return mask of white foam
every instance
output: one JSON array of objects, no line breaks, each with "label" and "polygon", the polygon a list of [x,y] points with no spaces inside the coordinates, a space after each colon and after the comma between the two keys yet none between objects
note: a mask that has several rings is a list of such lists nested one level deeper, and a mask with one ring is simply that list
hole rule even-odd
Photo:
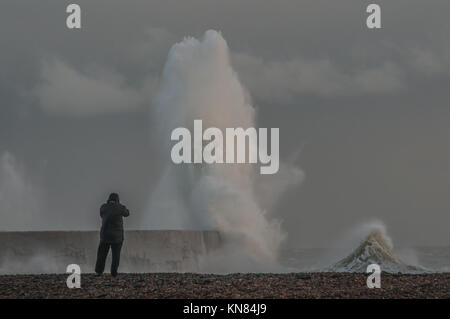
[{"label": "white foam", "polygon": [[343,272],[366,272],[367,266],[371,264],[378,264],[382,271],[393,273],[418,273],[426,271],[422,267],[407,264],[393,253],[393,244],[391,238],[387,235],[385,226],[380,223],[373,223],[362,226],[358,231],[366,231],[366,235],[357,247],[348,255],[329,268],[328,271]]},{"label": "white foam", "polygon": [[[143,223],[151,228],[176,229],[216,229],[227,236],[227,248],[214,260],[205,261],[205,268],[215,271],[216,265],[220,265],[220,271],[250,271],[263,268],[272,269],[277,262],[278,250],[285,236],[278,220],[268,218],[266,209],[271,203],[265,203],[263,208],[261,198],[268,197],[257,191],[260,178],[255,165],[241,164],[187,164],[176,166],[170,161],[171,131],[178,127],[185,127],[191,130],[195,119],[202,119],[204,127],[216,127],[224,131],[228,127],[256,127],[255,110],[252,106],[249,95],[241,84],[230,62],[228,45],[220,33],[209,29],[200,40],[190,37],[174,45],[170,50],[162,77],[160,90],[155,102],[156,106],[155,114],[160,124],[156,133],[161,140],[161,154],[166,154],[168,163],[156,188],[151,195],[147,220]],[[278,175],[264,180],[270,190],[272,201],[288,186],[300,181],[302,176],[298,169],[284,164],[280,171],[292,168],[292,172],[288,174],[282,173],[286,177],[281,184]]]}]

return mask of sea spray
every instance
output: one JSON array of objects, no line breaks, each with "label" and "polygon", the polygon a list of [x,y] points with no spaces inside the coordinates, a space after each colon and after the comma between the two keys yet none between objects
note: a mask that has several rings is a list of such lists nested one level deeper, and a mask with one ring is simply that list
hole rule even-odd
[{"label": "sea spray", "polygon": [[384,224],[379,221],[373,221],[360,225],[351,232],[344,249],[345,253],[344,257],[325,270],[329,271],[338,272],[366,272],[367,267],[371,264],[376,264],[381,267],[382,271],[394,273],[398,272],[405,273],[420,273],[426,270],[419,266],[407,263],[396,255],[393,250],[394,248],[392,240],[388,235]]},{"label": "sea spray", "polygon": [[12,153],[5,151],[0,156],[0,211],[2,215],[0,226],[0,231],[29,230],[37,227],[33,224],[37,215],[43,210],[43,195],[40,189],[40,185],[27,174],[22,164]]},{"label": "sea spray", "polygon": [[[201,41],[191,37],[185,39],[171,48],[164,69],[154,111],[160,125],[155,133],[161,141],[161,154],[167,155],[167,163],[157,187],[151,194],[147,224],[153,228],[174,229],[217,229],[224,235],[224,245],[221,250],[202,261],[204,271],[220,272],[243,271],[273,271],[278,268],[277,259],[278,250],[285,237],[278,220],[268,218],[267,213],[257,200],[264,195],[256,193],[258,176],[255,166],[247,164],[218,164],[214,165],[196,164],[177,166],[170,161],[170,137],[173,129],[179,127],[192,128],[195,119],[201,119],[205,127],[217,127],[223,131],[229,127],[256,127],[255,110],[252,106],[249,95],[241,84],[236,73],[231,66],[227,44],[220,33],[210,30],[205,33]],[[289,185],[300,181],[302,177],[301,171],[292,165],[286,165],[283,170],[292,169],[289,179],[282,183],[276,178],[263,180],[267,183],[273,183],[272,193],[280,193]]]}]

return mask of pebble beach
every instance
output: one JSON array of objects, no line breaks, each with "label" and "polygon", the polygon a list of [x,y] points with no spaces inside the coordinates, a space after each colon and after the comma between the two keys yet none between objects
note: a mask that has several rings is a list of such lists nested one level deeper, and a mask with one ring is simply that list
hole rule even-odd
[{"label": "pebble beach", "polygon": [[112,277],[109,273],[98,277],[93,274],[81,274],[81,289],[68,289],[66,283],[68,274],[22,275],[0,275],[0,298],[48,298],[52,299],[67,298],[135,298],[156,299],[167,298],[171,299],[182,298],[188,299],[245,298],[295,299],[310,298],[424,298],[450,298],[450,273],[422,274],[417,275],[407,274],[395,274],[381,273],[381,288],[369,289],[366,283],[367,275],[355,273],[301,273],[279,274],[230,274],[226,275],[183,273],[144,273],[140,274],[121,274],[117,277]]}]

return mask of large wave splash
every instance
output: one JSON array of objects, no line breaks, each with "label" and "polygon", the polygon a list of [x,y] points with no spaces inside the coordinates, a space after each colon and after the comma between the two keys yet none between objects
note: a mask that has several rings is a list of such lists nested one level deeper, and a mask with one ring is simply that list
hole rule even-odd
[{"label": "large wave splash", "polygon": [[[150,199],[148,219],[145,223],[153,228],[166,229],[217,229],[224,235],[224,247],[213,255],[207,256],[203,262],[203,270],[213,272],[280,271],[277,261],[278,250],[285,237],[279,220],[269,218],[267,212],[260,204],[270,207],[271,203],[266,202],[267,198],[275,199],[289,186],[302,180],[302,171],[292,165],[281,163],[279,173],[269,177],[259,176],[256,165],[244,164],[184,164],[176,166],[170,160],[170,149],[172,145],[170,139],[171,131],[178,127],[185,127],[193,131],[194,119],[202,119],[204,128],[216,127],[224,131],[228,127],[256,128],[255,111],[251,104],[250,96],[241,84],[236,73],[231,66],[228,45],[219,32],[208,30],[201,40],[189,37],[174,45],[170,50],[161,81],[159,93],[156,99],[156,117],[160,125],[156,133],[161,142],[161,153],[167,155],[167,164],[162,172],[162,176]],[[270,196],[265,196],[263,189],[270,191]],[[266,183],[265,187],[258,187],[262,183]]]},{"label": "large wave splash", "polygon": [[409,265],[393,253],[393,243],[391,238],[387,235],[386,228],[382,223],[376,222],[363,225],[359,231],[365,231],[367,235],[363,239],[357,247],[349,254],[347,256],[336,263],[326,270],[336,272],[358,272],[356,273],[366,272],[368,264],[378,264],[382,271],[393,273],[420,273],[426,270],[418,266]]}]

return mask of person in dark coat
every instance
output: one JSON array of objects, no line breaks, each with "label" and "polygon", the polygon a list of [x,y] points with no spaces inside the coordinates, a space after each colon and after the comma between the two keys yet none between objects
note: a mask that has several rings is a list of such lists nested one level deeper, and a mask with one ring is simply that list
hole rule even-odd
[{"label": "person in dark coat", "polygon": [[129,211],[125,206],[120,203],[118,194],[114,193],[111,193],[106,203],[103,204],[100,209],[100,215],[102,219],[102,224],[100,234],[100,241],[97,253],[97,259],[95,269],[96,274],[100,276],[103,272],[105,267],[105,263],[110,247],[112,252],[111,275],[115,277],[117,274],[120,258],[120,253],[124,239],[123,218],[129,216]]}]

